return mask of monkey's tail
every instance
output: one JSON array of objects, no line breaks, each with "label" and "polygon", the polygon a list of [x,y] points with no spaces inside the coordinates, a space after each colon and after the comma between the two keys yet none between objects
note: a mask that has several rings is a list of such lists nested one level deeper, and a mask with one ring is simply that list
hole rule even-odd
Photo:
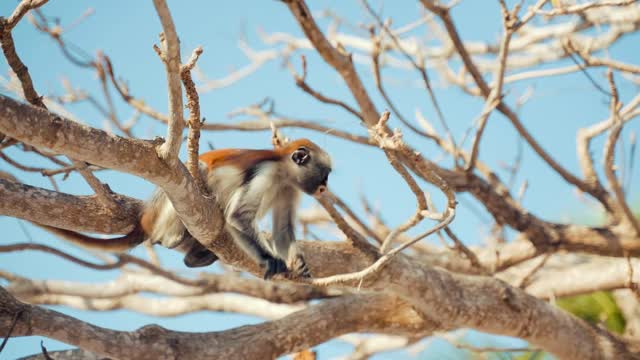
[{"label": "monkey's tail", "polygon": [[82,247],[107,251],[112,252],[123,252],[128,250],[143,242],[145,240],[146,236],[142,228],[138,225],[129,233],[123,236],[114,238],[96,238],[89,236],[70,230],[63,229],[46,225],[38,224],[34,224],[64,239]]}]

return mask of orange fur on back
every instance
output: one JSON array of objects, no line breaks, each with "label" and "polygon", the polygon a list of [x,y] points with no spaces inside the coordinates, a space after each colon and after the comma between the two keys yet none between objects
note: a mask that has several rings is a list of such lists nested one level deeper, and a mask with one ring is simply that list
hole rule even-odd
[{"label": "orange fur on back", "polygon": [[232,166],[243,169],[249,168],[262,161],[275,161],[280,160],[282,156],[275,151],[271,150],[232,149],[220,149],[207,152],[202,154],[199,159],[206,164],[209,169],[226,166]]}]

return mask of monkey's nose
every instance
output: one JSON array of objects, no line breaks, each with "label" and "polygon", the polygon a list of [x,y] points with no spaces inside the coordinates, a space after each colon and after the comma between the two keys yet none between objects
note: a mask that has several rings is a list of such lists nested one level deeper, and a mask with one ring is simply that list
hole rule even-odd
[{"label": "monkey's nose", "polygon": [[325,191],[326,193],[327,187],[325,185],[320,185],[316,190],[314,194],[314,196],[321,196]]}]

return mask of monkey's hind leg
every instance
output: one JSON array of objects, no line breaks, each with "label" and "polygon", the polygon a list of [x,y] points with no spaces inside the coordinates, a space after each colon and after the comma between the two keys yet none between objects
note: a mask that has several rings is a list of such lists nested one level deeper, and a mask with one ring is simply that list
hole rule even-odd
[{"label": "monkey's hind leg", "polygon": [[202,267],[209,266],[219,259],[215,254],[197,242],[185,256],[183,260],[184,264],[188,267],[194,268],[197,267]]},{"label": "monkey's hind leg", "polygon": [[209,266],[219,259],[215,254],[205,247],[194,238],[185,229],[182,242],[178,249],[185,253],[183,261],[186,266],[191,268]]}]

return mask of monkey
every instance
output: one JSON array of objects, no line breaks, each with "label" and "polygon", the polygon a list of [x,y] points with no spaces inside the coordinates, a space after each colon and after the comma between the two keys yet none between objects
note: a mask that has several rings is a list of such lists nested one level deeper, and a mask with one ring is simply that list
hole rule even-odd
[{"label": "monkey", "polygon": [[[225,228],[239,247],[264,270],[263,278],[267,280],[280,273],[301,277],[311,277],[310,272],[295,242],[295,212],[301,192],[317,197],[327,190],[328,177],[332,169],[331,158],[323,149],[308,139],[299,139],[274,150],[234,149],[220,149],[203,153],[199,158],[199,168],[207,188],[223,210],[225,221]],[[151,199],[144,205],[138,224],[128,235],[111,239],[97,239],[68,230],[46,226],[46,228],[64,238],[82,246],[109,251],[125,251],[148,239],[153,243],[159,243],[168,248],[174,248],[185,253],[184,262],[187,267],[208,266],[217,260],[217,256],[207,249],[191,236],[181,221],[167,196],[161,189],[157,189]],[[270,209],[272,213],[272,236],[270,241],[260,234],[257,223]]]}]

